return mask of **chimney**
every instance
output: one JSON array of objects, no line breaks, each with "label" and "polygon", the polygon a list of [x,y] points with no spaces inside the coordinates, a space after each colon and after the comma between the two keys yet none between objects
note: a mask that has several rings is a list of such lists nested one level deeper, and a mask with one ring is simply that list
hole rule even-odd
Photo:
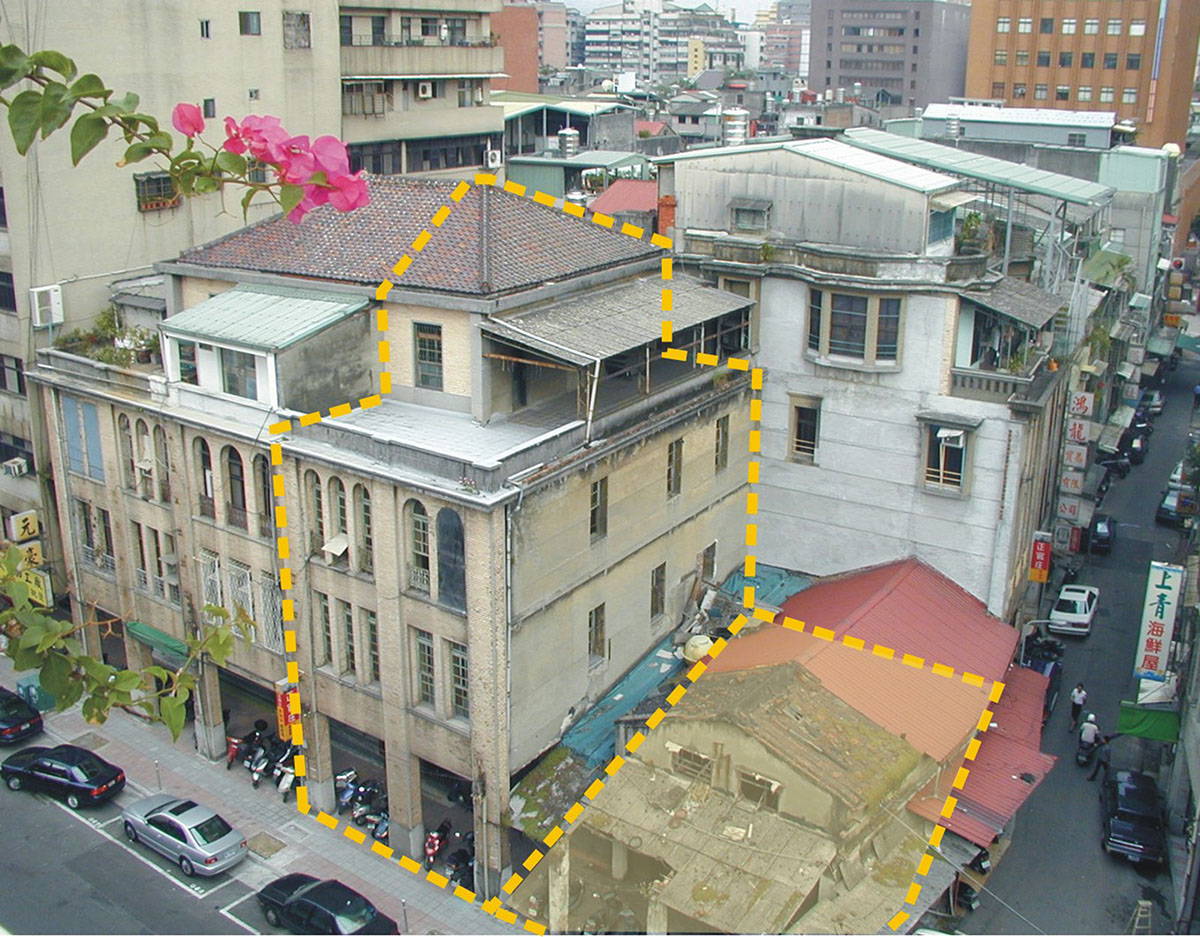
[{"label": "chimney", "polygon": [[675,226],[675,211],[677,203],[676,198],[671,195],[662,195],[658,200],[657,233],[665,235]]}]

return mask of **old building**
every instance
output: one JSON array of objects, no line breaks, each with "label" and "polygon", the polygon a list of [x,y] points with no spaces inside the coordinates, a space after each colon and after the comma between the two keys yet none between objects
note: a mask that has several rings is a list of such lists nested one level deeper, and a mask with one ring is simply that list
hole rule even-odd
[{"label": "old building", "polygon": [[[677,255],[683,267],[703,271],[714,283],[758,300],[763,333],[761,363],[771,377],[764,392],[762,560],[821,576],[910,555],[922,558],[985,602],[991,613],[1007,618],[1025,596],[1030,536],[1051,518],[1067,384],[1056,362],[1074,352],[1091,309],[1086,291],[1070,297],[1078,255],[1035,257],[1041,287],[1001,273],[1011,262],[962,245],[954,216],[964,205],[986,199],[954,176],[869,151],[871,147],[915,142],[860,127],[844,134],[857,145],[823,139],[688,152],[659,159],[659,225],[674,230]],[[1071,225],[1076,238],[1101,226],[1112,189],[1048,173],[1036,179],[1039,205],[1013,209],[1013,228],[1045,217],[1044,199],[1054,218],[1064,199],[1081,206]],[[1025,169],[998,160],[987,169],[991,184],[1033,185]]]},{"label": "old building", "polygon": [[1088,0],[1041,0],[1019,5],[1006,0],[975,0],[970,9],[971,29],[965,93],[973,98],[988,98],[1015,107],[1050,107],[1117,112],[1119,119],[1132,121],[1139,131],[1138,144],[1155,147],[1171,142],[1184,146],[1200,31],[1200,6],[1193,3],[1121,4],[1098,7]]},{"label": "old building", "polygon": [[968,0],[812,0],[809,87],[819,92],[842,89],[848,94],[860,85],[862,100],[892,116],[907,116],[915,108],[963,94],[967,57],[968,31],[972,9]]},{"label": "old building", "polygon": [[[548,898],[549,925],[560,932],[592,929],[585,920],[596,904],[570,900],[565,884],[574,876],[586,877],[595,892],[609,892],[646,933],[872,933],[903,907],[911,928],[979,850],[1015,833],[1014,813],[1054,763],[1038,751],[1045,676],[1009,666],[1018,635],[950,581],[918,561],[907,560],[818,582],[783,603],[783,615],[770,625],[754,621],[706,660],[707,668],[681,698],[652,700],[617,741],[625,761],[533,882]],[[905,904],[912,873],[936,822],[946,827],[937,863],[922,875],[919,900]],[[977,731],[994,680],[1007,681],[986,735]],[[969,770],[949,819],[941,808],[961,767]],[[979,683],[948,679],[927,669],[934,664],[977,675]],[[901,651],[925,662],[921,668],[901,663]],[[892,649],[894,660],[873,651],[876,647]],[[642,724],[659,707],[666,715]]]},{"label": "old building", "polygon": [[[740,560],[749,421],[749,374],[660,358],[662,265],[659,249],[483,184],[455,196],[453,183],[376,178],[371,206],[344,216],[322,208],[297,227],[277,217],[158,264],[170,284],[168,314],[161,326],[163,363],[115,367],[59,350],[43,350],[31,375],[51,416],[58,508],[66,523],[67,575],[81,620],[93,603],[125,623],[124,655],[145,664],[159,644],[203,626],[205,605],[245,608],[258,624],[251,649],[238,648],[225,669],[205,668],[195,716],[198,747],[212,757],[224,750],[223,700],[228,693],[273,711],[272,686],[285,675],[283,628],[296,627],[311,799],[328,809],[341,751],[372,756],[388,788],[396,845],[418,853],[422,834],[422,786],[437,778],[472,782],[482,888],[495,893],[508,853],[502,825],[511,775],[556,741],[566,726],[672,627],[698,583]],[[751,348],[753,302],[677,274],[672,281],[676,344],[728,356]],[[453,209],[383,303],[375,299],[377,284],[443,204]],[[290,560],[274,538],[285,511]],[[283,595],[294,602],[294,627],[279,615]],[[266,429],[284,417],[295,422],[282,437]],[[281,464],[269,465],[269,442],[281,443]],[[335,410],[313,426],[297,417]]]}]

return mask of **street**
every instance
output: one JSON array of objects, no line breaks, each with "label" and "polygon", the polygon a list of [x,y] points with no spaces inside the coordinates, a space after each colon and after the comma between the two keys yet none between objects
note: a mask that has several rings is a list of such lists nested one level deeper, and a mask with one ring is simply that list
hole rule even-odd
[{"label": "street", "polygon": [[[1177,370],[1169,373],[1164,386],[1166,409],[1156,420],[1148,457],[1123,480],[1115,480],[1101,507],[1119,522],[1111,554],[1089,556],[1077,582],[1101,588],[1100,607],[1089,638],[1067,638],[1061,698],[1044,731],[1042,750],[1057,757],[1058,763],[1018,813],[1012,844],[991,878],[980,908],[966,918],[961,928],[967,933],[1126,933],[1137,899],[1148,899],[1154,904],[1154,933],[1165,933],[1173,922],[1170,876],[1165,868],[1140,868],[1125,860],[1107,855],[1101,848],[1101,814],[1098,799],[1099,781],[1087,782],[1088,770],[1075,764],[1076,735],[1067,731],[1070,719],[1069,690],[1081,681],[1089,694],[1085,712],[1094,712],[1103,732],[1115,731],[1120,701],[1136,698],[1132,667],[1149,560],[1181,562],[1184,532],[1155,522],[1155,513],[1170,472],[1185,450],[1193,387],[1200,378],[1200,361],[1187,354]],[[1113,768],[1141,769],[1134,740],[1125,739],[1113,745]]]},{"label": "street", "polygon": [[250,858],[231,874],[205,879],[186,880],[176,868],[148,849],[129,848],[121,834],[120,809],[114,802],[77,813],[46,797],[0,790],[0,826],[4,831],[4,849],[0,851],[0,877],[5,883],[5,900],[0,905],[0,925],[12,933],[230,934],[270,932],[253,897],[254,888],[241,879],[254,876],[257,867],[271,877],[275,874]]}]

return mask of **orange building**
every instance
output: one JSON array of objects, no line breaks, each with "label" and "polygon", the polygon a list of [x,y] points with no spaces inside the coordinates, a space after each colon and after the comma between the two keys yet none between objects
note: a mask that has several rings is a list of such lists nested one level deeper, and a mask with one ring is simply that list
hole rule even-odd
[{"label": "orange building", "polygon": [[1138,145],[1157,147],[1170,141],[1184,146],[1200,35],[1200,2],[1196,0],[973,0],[966,84],[967,97],[1003,100],[1008,106],[1115,111],[1119,119],[1133,121],[1139,130]]}]

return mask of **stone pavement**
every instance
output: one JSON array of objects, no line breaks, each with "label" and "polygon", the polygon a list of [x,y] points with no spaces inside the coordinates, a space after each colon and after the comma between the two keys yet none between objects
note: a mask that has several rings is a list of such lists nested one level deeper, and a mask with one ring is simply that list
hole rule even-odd
[{"label": "stone pavement", "polygon": [[[218,810],[232,825],[246,833],[255,852],[233,872],[257,889],[275,877],[301,871],[323,878],[337,878],[370,898],[380,910],[397,920],[403,932],[417,934],[515,934],[522,931],[487,914],[476,904],[472,905],[398,866],[399,851],[389,861],[369,851],[370,836],[362,846],[343,836],[344,823],[334,832],[315,821],[316,810],[306,816],[297,811],[294,797],[286,805],[269,779],[257,790],[252,787],[248,772],[239,765],[227,772],[224,761],[210,762],[195,751],[191,733],[186,727],[178,742],[173,744],[167,730],[117,709],[103,726],[85,723],[77,706],[63,713],[45,713],[46,735],[33,743],[50,744],[77,741],[125,770],[132,791],[118,796],[118,805],[144,793],[165,792],[194,799]],[[11,660],[0,655],[0,683],[14,689],[16,681]]]}]

